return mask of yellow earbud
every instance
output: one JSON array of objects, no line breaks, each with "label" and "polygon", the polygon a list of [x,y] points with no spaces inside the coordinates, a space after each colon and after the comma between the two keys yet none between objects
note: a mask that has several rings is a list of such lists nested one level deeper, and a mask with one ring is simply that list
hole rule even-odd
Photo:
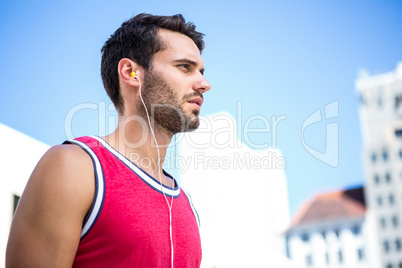
[{"label": "yellow earbud", "polygon": [[135,72],[132,71],[131,73],[131,77],[135,78],[136,76]]}]

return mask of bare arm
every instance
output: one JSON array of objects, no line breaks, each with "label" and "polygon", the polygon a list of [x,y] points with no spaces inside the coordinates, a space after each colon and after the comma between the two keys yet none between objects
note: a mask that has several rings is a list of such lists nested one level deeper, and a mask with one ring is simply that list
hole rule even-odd
[{"label": "bare arm", "polygon": [[83,220],[93,201],[95,189],[94,172],[91,159],[82,149],[73,145],[59,145],[51,148],[41,159],[32,174],[22,195],[12,223],[6,253],[6,267],[71,267],[78,247]]}]

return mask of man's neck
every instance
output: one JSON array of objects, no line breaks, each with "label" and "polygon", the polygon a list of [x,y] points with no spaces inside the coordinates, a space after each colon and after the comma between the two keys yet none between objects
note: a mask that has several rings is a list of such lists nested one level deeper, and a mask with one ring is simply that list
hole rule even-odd
[{"label": "man's neck", "polygon": [[121,118],[115,131],[109,135],[105,136],[104,138],[111,146],[138,166],[147,172],[158,180],[160,178],[162,183],[169,187],[173,187],[173,180],[164,176],[162,169],[163,164],[167,149],[173,135],[165,130],[157,127],[151,131],[148,125],[143,122],[133,121],[129,123],[126,122]]}]

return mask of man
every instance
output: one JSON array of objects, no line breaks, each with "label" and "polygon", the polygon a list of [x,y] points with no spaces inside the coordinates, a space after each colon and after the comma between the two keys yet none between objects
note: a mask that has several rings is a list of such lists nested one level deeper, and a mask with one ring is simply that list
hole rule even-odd
[{"label": "man", "polygon": [[185,22],[181,15],[169,16],[154,16],[146,14],[139,14],[126,22],[112,35],[102,48],[101,74],[105,88],[120,115],[116,131],[105,137],[82,137],[51,148],[41,159],[32,174],[22,196],[11,227],[6,256],[6,267],[199,267],[201,260],[201,247],[196,214],[189,199],[171,176],[161,169],[167,147],[173,135],[179,132],[192,130],[198,127],[199,121],[198,117],[203,100],[202,94],[210,89],[210,85],[203,76],[204,67],[200,54],[204,45],[201,33],[197,32],[194,25]]}]

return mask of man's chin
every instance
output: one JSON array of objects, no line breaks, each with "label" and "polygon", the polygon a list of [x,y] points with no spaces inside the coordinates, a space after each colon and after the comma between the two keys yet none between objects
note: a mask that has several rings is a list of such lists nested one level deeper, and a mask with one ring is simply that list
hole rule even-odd
[{"label": "man's chin", "polygon": [[199,127],[200,123],[198,116],[193,116],[189,118],[186,118],[185,120],[185,124],[177,124],[165,125],[161,127],[174,134],[187,132],[191,132],[195,130]]},{"label": "man's chin", "polygon": [[186,127],[184,131],[185,132],[190,132],[195,130],[199,127],[200,123],[199,117],[194,115],[186,122]]}]

